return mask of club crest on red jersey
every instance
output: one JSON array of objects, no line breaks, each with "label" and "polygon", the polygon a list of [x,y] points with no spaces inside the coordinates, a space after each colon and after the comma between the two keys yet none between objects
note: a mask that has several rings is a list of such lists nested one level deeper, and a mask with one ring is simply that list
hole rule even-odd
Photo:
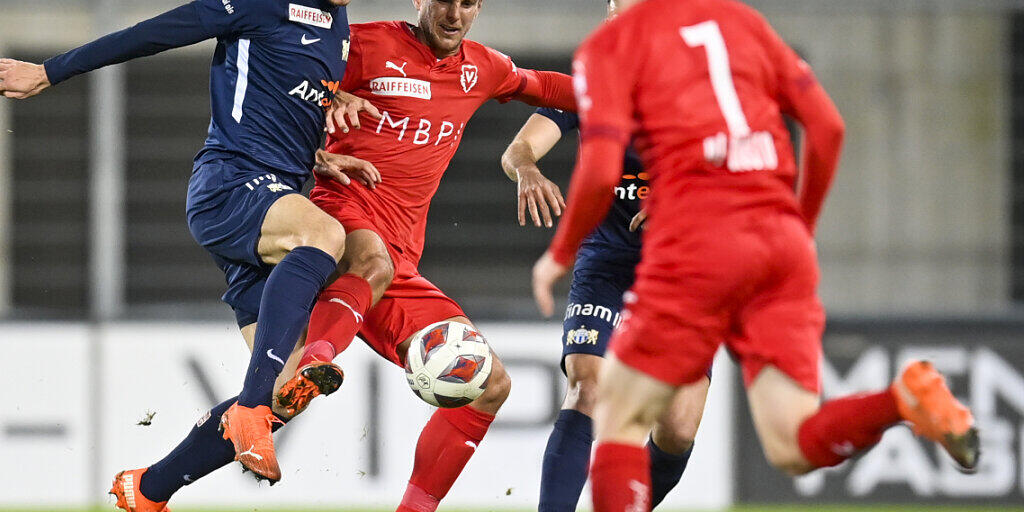
[{"label": "club crest on red jersey", "polygon": [[469,64],[462,64],[461,85],[465,93],[469,93],[472,88],[477,84],[479,75],[478,69],[475,65]]}]

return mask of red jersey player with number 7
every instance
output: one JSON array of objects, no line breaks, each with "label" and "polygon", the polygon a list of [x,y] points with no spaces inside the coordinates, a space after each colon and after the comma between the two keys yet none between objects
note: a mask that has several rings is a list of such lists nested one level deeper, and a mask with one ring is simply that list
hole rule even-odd
[{"label": "red jersey player with number 7", "polygon": [[[837,464],[878,442],[886,428],[906,420],[917,433],[940,443],[964,470],[976,468],[979,442],[972,415],[948,390],[941,375],[926,362],[910,362],[889,389],[819,403],[819,367],[825,314],[817,296],[818,268],[813,241],[815,223],[838,160],[844,127],[837,110],[812,73],[754,9],[732,0],[624,0],[625,12],[596,31],[578,50],[573,69],[582,128],[581,156],[571,186],[566,215],[550,249],[534,267],[534,291],[542,308],[550,303],[551,284],[564,275],[581,239],[602,219],[612,199],[608,191],[618,183],[623,151],[633,134],[652,180],[648,223],[635,285],[627,297],[623,323],[611,342],[612,357],[602,374],[595,421],[598,445],[590,472],[596,512],[650,511],[649,467],[643,441],[679,387],[701,378],[723,340],[741,364],[754,423],[769,462],[788,473],[800,474]],[[796,117],[806,132],[801,191],[794,194],[797,169],[781,113]]]}]

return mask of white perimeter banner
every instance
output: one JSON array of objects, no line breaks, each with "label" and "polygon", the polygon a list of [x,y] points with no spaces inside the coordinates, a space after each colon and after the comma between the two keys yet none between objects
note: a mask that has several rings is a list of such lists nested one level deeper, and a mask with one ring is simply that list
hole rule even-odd
[{"label": "white perimeter banner", "polygon": [[[228,324],[117,323],[98,326],[75,324],[0,324],[0,348],[11,363],[0,376],[4,404],[0,418],[0,506],[81,506],[104,500],[112,477],[118,470],[148,466],[166,455],[211,406],[239,392],[249,355],[235,326]],[[340,392],[316,399],[308,410],[275,434],[284,479],[274,487],[259,486],[234,463],[179,491],[171,503],[190,506],[396,507],[410,475],[417,436],[434,409],[412,395],[401,369],[387,362],[358,341],[337,360],[347,374]],[[538,500],[541,463],[547,438],[564,393],[565,382],[559,367],[561,329],[558,324],[484,324],[478,325],[506,365],[514,383],[511,396],[473,458],[440,508],[535,509]],[[731,416],[735,368],[721,355],[716,363],[711,394],[688,472],[661,509],[719,509],[731,505],[734,468]],[[580,508],[590,508],[586,490]],[[151,425],[139,425],[152,412]]]}]

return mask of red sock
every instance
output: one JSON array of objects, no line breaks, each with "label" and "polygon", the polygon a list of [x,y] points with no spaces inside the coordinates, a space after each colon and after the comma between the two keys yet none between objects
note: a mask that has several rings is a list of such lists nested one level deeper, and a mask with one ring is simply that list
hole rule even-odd
[{"label": "red sock", "polygon": [[440,501],[448,492],[483,438],[495,416],[485,413],[467,406],[454,409],[438,409],[432,416],[422,431],[417,444],[413,471],[405,494],[397,512],[434,512]]},{"label": "red sock", "polygon": [[816,414],[804,421],[799,428],[798,439],[800,448],[806,459],[816,467],[831,467],[839,464],[863,449],[868,448],[878,443],[884,431],[901,420],[892,391],[887,390],[877,393],[853,395],[825,402]]},{"label": "red sock", "polygon": [[331,362],[336,355],[336,349],[332,343],[324,339],[320,339],[311,343],[307,343],[304,349],[303,354],[298,366],[299,370],[312,361]]},{"label": "red sock", "polygon": [[590,472],[594,508],[594,512],[649,512],[651,508],[651,487],[648,449],[640,445],[632,445],[607,442],[602,442],[596,448]]},{"label": "red sock", "polygon": [[[341,353],[349,346],[361,327],[365,313],[370,308],[372,300],[372,291],[369,283],[361,277],[351,274],[345,274],[332,283],[320,293],[311,314],[307,336],[308,342],[299,364],[300,368],[315,360],[332,360],[335,355]],[[329,350],[319,341],[327,341],[334,350]]]}]

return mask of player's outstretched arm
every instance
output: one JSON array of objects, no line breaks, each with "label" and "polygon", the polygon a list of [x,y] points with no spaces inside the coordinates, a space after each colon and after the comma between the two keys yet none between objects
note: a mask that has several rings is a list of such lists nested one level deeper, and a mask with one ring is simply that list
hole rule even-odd
[{"label": "player's outstretched arm", "polygon": [[25,98],[37,94],[50,85],[55,85],[77,75],[106,66],[157,53],[165,50],[189,45],[246,27],[255,15],[243,12],[233,16],[225,11],[222,3],[209,0],[198,0],[191,3],[183,5],[128,28],[105,36],[75,49],[48,59],[41,66],[4,59],[10,65],[0,89],[6,97]]},{"label": "player's outstretched arm", "polygon": [[517,183],[517,213],[520,226],[526,226],[526,210],[528,209],[535,226],[540,227],[542,224],[549,228],[553,226],[553,216],[560,216],[565,206],[565,201],[558,186],[543,176],[537,164],[561,138],[562,132],[557,124],[543,115],[532,114],[503,154],[501,160],[503,170],[510,179]]},{"label": "player's outstretched arm", "polygon": [[26,99],[39,93],[51,85],[46,73],[45,68],[41,65],[6,58],[0,60],[0,90],[4,97],[16,99]]},{"label": "player's outstretched arm", "polygon": [[522,69],[518,71],[523,78],[519,93],[513,98],[534,106],[545,107],[566,111],[576,112],[577,108],[572,83],[572,77],[557,72]]}]

